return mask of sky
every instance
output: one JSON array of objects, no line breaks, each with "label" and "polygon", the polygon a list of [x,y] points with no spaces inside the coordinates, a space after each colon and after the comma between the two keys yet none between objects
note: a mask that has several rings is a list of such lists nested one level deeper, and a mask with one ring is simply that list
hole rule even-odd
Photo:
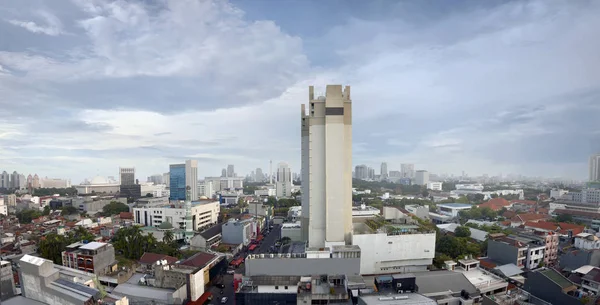
[{"label": "sky", "polygon": [[156,0],[134,1],[82,0],[27,0],[0,2],[0,170],[72,179],[74,184],[97,175],[118,177],[118,167],[134,166],[141,181],[151,174],[168,172],[168,165],[190,159],[199,160],[199,177],[220,175],[221,169],[233,163],[239,176],[261,167],[267,173],[270,160],[288,162],[293,172],[300,172],[300,105],[308,102],[308,86],[315,85],[315,93],[324,92],[326,84],[350,85],[353,105],[353,163],[373,166],[378,173],[380,163],[386,161],[390,170],[399,170],[401,163],[415,163],[415,168],[437,173],[500,174],[519,173],[524,175],[586,179],[588,158],[600,148],[600,1],[494,1],[292,0],[280,1]]}]

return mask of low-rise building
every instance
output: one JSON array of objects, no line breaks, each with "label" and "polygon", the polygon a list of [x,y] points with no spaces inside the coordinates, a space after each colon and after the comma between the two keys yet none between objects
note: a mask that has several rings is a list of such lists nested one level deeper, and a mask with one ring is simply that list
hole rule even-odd
[{"label": "low-rise building", "polygon": [[427,183],[427,189],[437,191],[442,191],[443,182],[433,182],[431,181]]},{"label": "low-rise building", "polygon": [[488,240],[488,257],[492,260],[504,264],[514,264],[520,268],[534,269],[539,268],[544,261],[544,254],[546,245],[538,240],[530,239],[518,236],[502,237],[492,238]]},{"label": "low-rise building", "polygon": [[571,305],[580,305],[581,303],[579,299],[575,296],[577,286],[554,269],[543,268],[529,273],[524,285],[523,289],[535,296],[543,300],[552,304]]},{"label": "low-rise building", "polygon": [[381,211],[377,208],[365,205],[366,204],[362,204],[359,206],[353,206],[352,209],[352,217],[370,217],[377,216],[381,214]]},{"label": "low-rise building", "polygon": [[438,210],[438,213],[452,217],[457,217],[460,211],[464,210],[468,210],[472,208],[473,206],[469,204],[457,203],[446,203],[442,204],[438,204],[437,206]]},{"label": "low-rise building", "polygon": [[191,240],[190,243],[191,248],[197,250],[204,250],[204,251],[220,244],[222,240],[222,224],[217,224],[205,230],[194,235]]},{"label": "low-rise building", "polygon": [[291,239],[291,241],[302,241],[301,226],[301,225],[299,221],[294,223],[286,223],[282,224],[281,229],[281,238],[287,237]]},{"label": "low-rise building", "polygon": [[354,232],[352,239],[352,244],[360,247],[361,251],[360,271],[361,275],[370,275],[392,273],[425,271],[432,264],[435,253],[435,247],[436,233],[421,226],[410,218],[396,219],[392,223],[379,218],[363,222],[357,222],[353,223]]},{"label": "low-rise building", "polygon": [[245,246],[249,245],[253,239],[257,238],[257,229],[256,224],[254,219],[247,219],[243,220],[233,219],[228,219],[230,220],[222,225],[222,242],[229,244],[242,244]]},{"label": "low-rise building", "polygon": [[575,248],[588,250],[595,249],[600,249],[600,239],[598,236],[588,233],[580,233],[576,235],[575,234],[574,243],[575,244],[573,244]]},{"label": "low-rise building", "polygon": [[91,273],[98,274],[97,275],[111,273],[116,266],[114,246],[108,243],[96,242],[84,243],[78,242],[67,246],[65,251],[62,252],[62,264],[67,267],[80,270]]},{"label": "low-rise building", "polygon": [[[171,224],[176,228],[185,228],[185,218],[187,213],[186,204],[177,202],[169,204],[155,204],[151,203],[145,204],[139,204],[133,207],[132,210],[134,217],[134,222],[146,226],[159,227],[163,222],[167,222]],[[217,223],[220,210],[220,206],[217,201],[207,200],[203,201],[192,202],[190,210],[192,218],[192,227],[194,231],[200,231]]]}]

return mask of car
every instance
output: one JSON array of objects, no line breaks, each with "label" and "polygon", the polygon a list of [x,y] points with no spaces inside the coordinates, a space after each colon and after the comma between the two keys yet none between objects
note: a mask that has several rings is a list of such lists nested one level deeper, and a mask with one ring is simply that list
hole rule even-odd
[{"label": "car", "polygon": [[227,274],[234,274],[235,272],[235,270],[233,270],[229,269],[231,270],[227,270]]},{"label": "car", "polygon": [[226,304],[228,300],[228,298],[227,297],[223,297],[221,300],[221,304]]}]

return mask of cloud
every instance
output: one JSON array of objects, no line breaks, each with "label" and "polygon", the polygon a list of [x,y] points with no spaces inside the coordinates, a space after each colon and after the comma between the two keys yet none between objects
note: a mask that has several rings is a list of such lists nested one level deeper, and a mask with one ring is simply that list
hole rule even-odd
[{"label": "cloud", "polygon": [[[218,175],[224,165],[235,162],[240,175],[261,166],[265,171],[269,161],[287,161],[295,172],[300,169],[299,104],[307,102],[307,87],[314,84],[319,92],[329,83],[352,85],[354,163],[376,167],[385,160],[392,171],[404,163],[415,163],[418,168],[436,172],[501,173],[585,177],[587,155],[600,149],[598,107],[600,77],[599,4],[593,1],[512,1],[467,2],[448,8],[430,4],[383,1],[370,10],[358,5],[346,5],[340,14],[331,14],[335,5],[321,12],[313,2],[298,7],[297,16],[311,16],[315,20],[328,16],[317,31],[300,31],[304,18],[291,18],[284,4],[272,4],[269,11],[253,10],[244,11],[238,6],[250,4],[221,1],[97,1],[75,1],[75,6],[56,9],[64,36],[28,35],[25,42],[11,36],[19,48],[0,43],[0,107],[5,114],[0,120],[0,162],[23,172],[46,170],[52,175],[64,175],[79,179],[97,174],[114,175],[119,165],[136,165],[142,176],[167,171],[170,164],[194,157],[201,162],[200,176]],[[95,159],[88,166],[72,165],[60,157],[43,166],[40,155]],[[15,16],[0,10],[0,20],[34,20],[24,12]]]},{"label": "cloud", "polygon": [[35,14],[47,24],[43,25],[39,24],[33,21],[14,20],[14,19],[6,21],[11,24],[16,26],[21,27],[33,33],[39,34],[43,34],[51,36],[57,36],[63,34],[65,34],[63,30],[63,26],[60,20],[54,15],[46,11],[39,11]]}]

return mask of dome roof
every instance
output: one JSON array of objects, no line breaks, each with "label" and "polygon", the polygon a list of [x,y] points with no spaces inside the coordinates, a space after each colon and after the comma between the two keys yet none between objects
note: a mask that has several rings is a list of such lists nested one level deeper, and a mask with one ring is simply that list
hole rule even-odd
[{"label": "dome roof", "polygon": [[159,225],[159,229],[168,230],[173,229],[173,228],[172,224],[166,221],[164,222]]},{"label": "dome roof", "polygon": [[90,184],[94,185],[107,184],[108,184],[108,182],[106,178],[101,176],[96,176],[91,180]]}]

